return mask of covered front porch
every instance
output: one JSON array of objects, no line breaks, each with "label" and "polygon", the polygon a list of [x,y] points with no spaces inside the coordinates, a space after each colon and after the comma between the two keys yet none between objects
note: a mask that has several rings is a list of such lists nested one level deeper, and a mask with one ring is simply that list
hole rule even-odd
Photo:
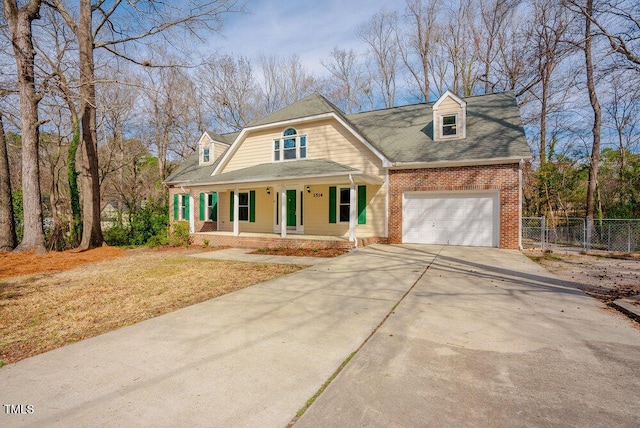
[{"label": "covered front porch", "polygon": [[375,243],[386,243],[386,238],[377,237],[375,238],[365,238],[352,241],[345,237],[341,237],[321,235],[299,235],[289,234],[284,238],[278,233],[241,232],[237,235],[230,231],[212,231],[210,232],[199,232],[191,234],[192,244],[197,245],[207,245],[212,247],[225,246],[243,248],[289,248],[322,249],[334,248],[343,249],[350,249],[356,247],[361,247]]}]

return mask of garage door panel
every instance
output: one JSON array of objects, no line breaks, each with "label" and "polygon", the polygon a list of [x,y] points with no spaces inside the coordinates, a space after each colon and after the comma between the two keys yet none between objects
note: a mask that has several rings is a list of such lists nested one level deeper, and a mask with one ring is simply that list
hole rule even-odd
[{"label": "garage door panel", "polygon": [[447,193],[437,192],[412,192],[403,194],[403,242],[414,243],[460,245],[479,246],[497,246],[499,205],[498,192],[451,192]]}]

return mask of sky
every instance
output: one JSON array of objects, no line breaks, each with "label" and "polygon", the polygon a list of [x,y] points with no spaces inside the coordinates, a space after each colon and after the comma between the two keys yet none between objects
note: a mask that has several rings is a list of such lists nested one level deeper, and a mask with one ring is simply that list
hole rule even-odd
[{"label": "sky", "polygon": [[353,48],[357,53],[364,50],[363,42],[358,38],[357,31],[359,26],[384,7],[388,10],[403,10],[405,0],[249,0],[246,14],[234,14],[226,17],[221,39],[217,38],[211,46],[223,53],[246,56],[253,59],[260,53],[289,57],[294,54],[298,54],[306,70],[311,73],[322,74],[326,72],[320,61],[328,57],[334,47]]}]

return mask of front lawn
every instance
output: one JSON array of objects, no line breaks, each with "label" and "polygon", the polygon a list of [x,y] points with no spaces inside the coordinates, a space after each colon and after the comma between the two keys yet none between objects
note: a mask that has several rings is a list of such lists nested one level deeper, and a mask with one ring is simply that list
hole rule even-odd
[{"label": "front lawn", "polygon": [[0,356],[0,365],[11,363],[71,343],[129,325],[299,270],[304,266],[250,263],[197,259],[187,256],[197,250],[189,249],[152,250],[148,249],[121,250],[105,247],[84,252],[51,253],[47,255],[0,253]]}]

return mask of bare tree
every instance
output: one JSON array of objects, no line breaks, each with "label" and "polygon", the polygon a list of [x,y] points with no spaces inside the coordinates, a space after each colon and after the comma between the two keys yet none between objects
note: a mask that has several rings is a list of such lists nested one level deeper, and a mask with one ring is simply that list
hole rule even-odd
[{"label": "bare tree", "polygon": [[477,44],[476,48],[479,60],[482,65],[482,71],[479,77],[480,82],[484,83],[484,93],[491,93],[504,88],[498,87],[499,76],[495,74],[493,69],[496,64],[500,64],[499,59],[500,53],[504,51],[505,46],[503,44],[512,26],[511,21],[518,6],[521,0],[479,0],[479,11],[480,25],[475,27],[476,37],[474,38]]},{"label": "bare tree", "polygon": [[322,65],[331,73],[330,84],[334,91],[331,97],[335,104],[342,108],[346,113],[353,113],[361,110],[365,101],[362,98],[368,85],[361,66],[354,51],[334,47],[328,59],[321,61]]},{"label": "bare tree", "polygon": [[431,94],[430,79],[430,57],[434,54],[433,49],[434,40],[438,25],[438,10],[436,1],[424,0],[407,0],[404,19],[406,20],[405,32],[399,35],[398,45],[401,58],[420,94],[417,98],[428,103]]},{"label": "bare tree", "polygon": [[39,18],[42,0],[32,0],[20,7],[16,0],[3,0],[3,9],[10,33],[17,67],[18,85],[20,100],[20,112],[22,147],[22,180],[24,211],[24,232],[23,239],[15,250],[21,251],[28,250],[45,251],[45,241],[41,200],[39,161],[39,131],[38,104],[43,95],[37,91],[36,87],[34,62],[35,58],[32,23]]},{"label": "bare tree", "polygon": [[[177,7],[162,3],[150,2],[126,2],[119,0],[107,3],[102,0],[80,0],[76,19],[60,0],[51,0],[53,4],[77,37],[78,43],[80,78],[80,102],[82,141],[82,197],[83,232],[80,247],[86,249],[102,245],[103,239],[100,223],[100,189],[97,144],[96,115],[96,102],[94,50],[102,48],[117,56],[141,65],[152,65],[147,61],[141,61],[126,53],[121,47],[160,35],[178,27],[194,34],[201,28],[217,29],[221,23],[222,14],[234,9],[238,2],[233,0],[191,0],[186,7]],[[133,20],[118,21],[123,13]]]},{"label": "bare tree", "polygon": [[228,55],[210,57],[204,66],[202,72],[198,74],[198,84],[205,104],[208,108],[218,126],[219,131],[236,131],[241,129],[258,118],[262,113],[260,106],[260,96],[259,91],[251,62],[248,58],[240,56],[236,59]]},{"label": "bare tree", "polygon": [[306,71],[298,55],[294,54],[287,58],[282,58],[276,55],[271,55],[261,54],[258,59],[261,70],[263,81],[261,86],[262,90],[262,104],[263,114],[269,114],[292,103],[317,90],[318,84],[315,78]]},{"label": "bare tree", "polygon": [[368,22],[359,27],[358,33],[361,39],[368,45],[371,57],[371,73],[373,82],[379,87],[382,100],[385,107],[393,107],[395,104],[396,88],[396,79],[398,71],[399,52],[397,32],[398,20],[398,16],[396,12],[388,12],[384,10],[374,15]]},{"label": "bare tree", "polygon": [[11,251],[16,247],[17,243],[13,206],[12,193],[9,166],[9,162],[7,146],[2,116],[0,113],[0,251]]}]

